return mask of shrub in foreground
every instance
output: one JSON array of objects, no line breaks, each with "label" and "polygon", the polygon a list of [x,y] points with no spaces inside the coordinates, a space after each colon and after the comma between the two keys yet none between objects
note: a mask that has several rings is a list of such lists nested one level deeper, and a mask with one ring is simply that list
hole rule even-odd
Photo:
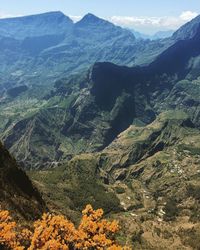
[{"label": "shrub in foreground", "polygon": [[97,249],[120,250],[129,248],[118,246],[115,240],[115,235],[119,230],[119,224],[115,221],[110,222],[103,218],[103,209],[93,210],[92,205],[87,205],[82,214],[82,218],[78,227],[76,229],[73,223],[68,220],[63,216],[59,215],[43,214],[42,218],[34,223],[32,231],[27,229],[20,229],[10,216],[8,211],[0,211],[0,249],[29,250],[34,250],[38,249],[45,250],[60,250]]}]

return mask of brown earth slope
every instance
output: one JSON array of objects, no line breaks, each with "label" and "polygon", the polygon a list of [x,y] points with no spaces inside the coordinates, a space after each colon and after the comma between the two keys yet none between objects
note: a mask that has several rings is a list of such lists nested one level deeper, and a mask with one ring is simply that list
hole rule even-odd
[{"label": "brown earth slope", "polygon": [[15,160],[4,147],[0,142],[0,208],[9,210],[13,216],[18,218],[27,220],[34,219],[41,215],[45,208],[45,204],[36,188],[32,184],[32,183],[24,171],[19,168]]}]

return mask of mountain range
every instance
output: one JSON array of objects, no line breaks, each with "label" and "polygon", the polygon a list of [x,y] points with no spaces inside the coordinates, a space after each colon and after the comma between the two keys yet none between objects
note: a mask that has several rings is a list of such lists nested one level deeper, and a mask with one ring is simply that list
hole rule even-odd
[{"label": "mountain range", "polygon": [[[200,122],[200,15],[183,26],[170,37],[153,41],[137,39],[131,32],[90,14],[75,24],[67,17],[59,12],[0,20],[1,39],[0,44],[2,51],[0,59],[1,68],[0,75],[0,131],[2,140],[32,181],[32,185],[22,170],[18,170],[28,182],[31,190],[31,196],[41,199],[39,203],[40,211],[45,207],[39,194],[33,194],[33,184],[42,192],[42,196],[50,210],[65,213],[75,222],[79,217],[80,212],[87,202],[96,207],[102,207],[107,215],[119,219],[123,226],[123,231],[118,240],[132,244],[138,249],[198,249],[200,227],[199,218],[200,200],[199,196],[200,154],[199,135]],[[5,162],[3,170],[10,167],[5,158],[12,159],[5,149],[1,146],[6,157],[0,161]],[[12,183],[6,176],[7,189],[13,191]],[[16,162],[12,160],[12,166],[18,169]],[[30,199],[22,190],[20,195]]]},{"label": "mountain range", "polygon": [[148,34],[141,33],[132,29],[131,30],[136,38],[139,39],[146,39],[155,40],[167,38],[172,36],[175,31],[173,30],[159,31],[152,35],[148,35]]},{"label": "mountain range", "polygon": [[87,14],[78,23],[73,23],[71,19],[60,12],[51,12],[45,14],[23,17],[4,19],[0,19],[0,28],[1,34],[0,38],[1,56],[0,78],[1,80],[1,94],[9,88],[28,84],[31,87],[36,84],[40,86],[52,84],[58,78],[87,68],[97,61],[107,61],[119,64],[132,66],[138,64],[144,64],[153,60],[158,53],[166,48],[172,42],[150,41],[136,39],[132,32],[117,26],[109,22],[99,18],[91,14]]},{"label": "mountain range", "polygon": [[[170,42],[165,39],[163,43],[168,44],[169,48],[159,54],[153,62],[146,66],[134,67],[130,68],[109,63],[96,63],[89,69],[83,69],[77,74],[71,68],[71,74],[51,82],[39,85],[35,82],[37,78],[33,78],[34,82],[31,87],[27,84],[14,87],[7,90],[3,95],[1,105],[1,124],[2,138],[5,144],[21,162],[26,162],[26,166],[50,162],[58,162],[65,159],[71,158],[73,154],[84,152],[92,152],[106,147],[121,132],[135,122],[144,125],[154,120],[157,114],[165,110],[178,107],[174,104],[169,107],[163,100],[177,97],[169,95],[176,92],[175,88],[180,85],[181,80],[198,80],[199,64],[199,31],[196,26],[198,22],[198,17],[173,34]],[[86,33],[96,38],[95,46],[98,38],[103,49],[102,40],[107,41],[107,34],[116,34],[119,40],[119,33],[136,40],[130,32],[98,18],[88,13],[80,22],[75,24],[79,31],[78,40]],[[196,112],[197,105],[193,113],[190,109],[191,120],[199,124],[199,117]],[[36,16],[35,22],[48,18],[50,13],[43,16]],[[100,29],[109,31],[104,33],[102,38],[98,36]],[[53,16],[64,16],[60,13],[52,13]],[[182,109],[188,111],[188,105],[183,105]],[[114,50],[111,56],[116,56]],[[20,76],[21,82],[24,77]],[[196,101],[190,100],[191,104]],[[35,17],[24,17],[29,19]],[[61,67],[58,62],[57,67]]]}]

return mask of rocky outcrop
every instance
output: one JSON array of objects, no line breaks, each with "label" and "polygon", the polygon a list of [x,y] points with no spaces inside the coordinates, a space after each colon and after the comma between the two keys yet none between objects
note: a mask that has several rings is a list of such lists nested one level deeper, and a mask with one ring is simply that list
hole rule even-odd
[{"label": "rocky outcrop", "polygon": [[38,191],[34,186],[24,171],[20,169],[16,162],[14,158],[12,158],[8,151],[0,143],[0,205],[1,209],[6,209],[10,211],[12,215],[16,217],[20,217],[26,220],[35,219],[39,217],[45,209],[45,204],[41,197],[40,193]]}]

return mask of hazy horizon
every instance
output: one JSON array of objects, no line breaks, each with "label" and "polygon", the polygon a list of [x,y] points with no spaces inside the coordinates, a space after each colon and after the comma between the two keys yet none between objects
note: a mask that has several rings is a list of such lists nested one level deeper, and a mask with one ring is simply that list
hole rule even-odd
[{"label": "hazy horizon", "polygon": [[0,12],[0,18],[23,16],[43,13],[53,11],[60,11],[71,18],[75,21],[79,20],[88,13],[91,13],[99,17],[112,22],[117,25],[135,30],[147,34],[153,34],[158,31],[175,30],[198,15],[200,12],[200,6],[197,0],[180,0],[163,2],[156,0],[152,1],[142,0],[138,2],[130,0],[123,1],[117,0],[108,0],[110,1],[103,0],[100,2],[96,0],[92,1],[88,0],[83,1],[81,0],[69,1],[57,0],[43,0],[42,2],[38,0],[29,0],[31,1],[22,0],[19,2],[15,0],[10,0],[4,1],[0,0],[1,5]]}]

